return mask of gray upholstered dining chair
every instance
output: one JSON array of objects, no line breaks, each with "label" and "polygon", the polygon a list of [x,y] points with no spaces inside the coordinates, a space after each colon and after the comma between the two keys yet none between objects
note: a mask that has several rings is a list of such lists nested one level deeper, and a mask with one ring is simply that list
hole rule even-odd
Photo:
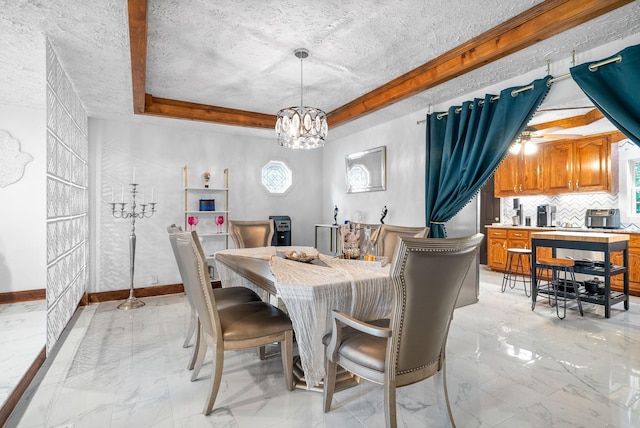
[{"label": "gray upholstered dining chair", "polygon": [[289,317],[279,309],[268,303],[260,301],[243,303],[218,309],[215,295],[211,287],[206,258],[195,232],[175,233],[177,249],[185,269],[185,286],[191,294],[200,324],[200,345],[191,381],[196,380],[202,367],[208,347],[213,350],[211,385],[203,412],[206,416],[212,411],[221,381],[224,359],[224,351],[255,348],[276,342],[280,343],[287,390],[293,390],[293,329]]},{"label": "gray upholstered dining chair", "polygon": [[[195,333],[196,338],[193,349],[192,356],[188,364],[188,369],[192,370],[194,366],[199,347],[199,332],[200,326],[192,296],[188,291],[185,282],[185,267],[180,258],[177,248],[175,233],[180,233],[183,229],[173,224],[167,228],[171,245],[181,278],[183,282],[187,299],[190,306],[190,319],[184,342],[182,347],[187,347]],[[227,287],[212,289],[216,299],[217,308],[220,309],[236,304],[254,301],[261,301],[261,298],[251,289],[244,287]]]},{"label": "gray upholstered dining chair", "polygon": [[425,238],[429,232],[429,227],[410,227],[382,224],[372,235],[371,239],[375,244],[378,256],[385,256],[391,262],[395,249],[398,236],[403,237],[416,237]]},{"label": "gray upholstered dining chair", "polygon": [[272,219],[267,220],[249,221],[229,221],[229,232],[235,244],[236,248],[253,248],[270,246],[274,232],[274,223]]},{"label": "gray upholstered dining chair", "polygon": [[469,237],[444,239],[428,238],[399,238],[391,269],[391,277],[394,289],[394,302],[390,320],[378,320],[363,322],[336,310],[332,311],[332,332],[322,339],[326,346],[326,370],[323,393],[324,412],[330,411],[336,378],[337,364],[360,377],[383,385],[386,422],[387,427],[396,427],[396,388],[412,384],[433,376],[441,389],[439,399],[444,395],[449,423],[455,426],[448,399],[445,369],[445,348],[455,303],[464,280],[475,256],[483,235],[477,234]]}]

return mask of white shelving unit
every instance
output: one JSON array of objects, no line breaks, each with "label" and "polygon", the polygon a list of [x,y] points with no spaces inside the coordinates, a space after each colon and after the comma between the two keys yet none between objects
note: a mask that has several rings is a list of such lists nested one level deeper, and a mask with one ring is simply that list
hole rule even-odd
[{"label": "white shelving unit", "polygon": [[[192,229],[188,222],[189,216],[197,216],[199,221],[195,228],[201,241],[204,250],[207,257],[212,259],[215,251],[228,248],[229,236],[228,230],[229,208],[229,174],[228,169],[224,169],[222,180],[222,187],[215,187],[216,177],[212,177],[212,182],[213,186],[205,188],[202,180],[198,180],[198,186],[190,186],[189,181],[189,175],[188,166],[183,167],[184,189],[184,230],[188,231]],[[215,211],[203,211],[199,209],[201,199],[215,199]],[[220,216],[223,216],[224,221],[221,226],[221,231],[218,233],[218,226],[215,219]]]}]

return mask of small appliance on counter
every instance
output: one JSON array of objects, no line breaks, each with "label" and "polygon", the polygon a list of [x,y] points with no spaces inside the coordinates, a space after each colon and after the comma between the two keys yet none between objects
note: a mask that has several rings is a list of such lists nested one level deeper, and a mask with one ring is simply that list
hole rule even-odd
[{"label": "small appliance on counter", "polygon": [[546,205],[541,205],[537,206],[537,227],[547,227],[554,226],[556,210],[556,206],[554,205],[544,204]]},{"label": "small appliance on counter", "polygon": [[620,228],[620,210],[616,208],[617,209],[587,209],[585,216],[585,226],[588,228],[596,228],[615,229]]},{"label": "small appliance on counter", "polygon": [[523,207],[521,203],[520,205],[519,198],[514,198],[513,203],[513,209],[516,210],[516,215],[512,217],[512,222],[513,226],[522,226],[523,224]]}]

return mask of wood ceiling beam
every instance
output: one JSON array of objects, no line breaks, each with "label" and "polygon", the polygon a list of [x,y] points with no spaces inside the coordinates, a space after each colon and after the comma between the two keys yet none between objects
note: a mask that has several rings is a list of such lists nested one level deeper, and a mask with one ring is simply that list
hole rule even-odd
[{"label": "wood ceiling beam", "polygon": [[147,0],[128,0],[128,6],[129,28],[131,63],[133,103],[134,113],[139,114],[144,113],[146,86],[147,29]]},{"label": "wood ceiling beam", "polygon": [[275,128],[276,118],[274,115],[253,112],[181,101],[163,98],[154,97],[150,94],[146,94],[146,99],[144,113],[150,115],[193,120],[212,122],[244,127]]},{"label": "wood ceiling beam", "polygon": [[352,120],[405,99],[457,77],[586,22],[629,3],[634,0],[546,0],[503,23],[409,72],[366,94],[328,113],[329,126],[335,126]]},{"label": "wood ceiling beam", "polygon": [[[336,126],[381,109],[511,54],[632,2],[634,0],[547,0],[415,69],[360,97],[328,113],[329,126]],[[128,0],[134,113],[185,119],[208,121],[232,125],[265,128],[273,128],[276,119],[274,115],[153,97],[146,93],[147,0]]]},{"label": "wood ceiling beam", "polygon": [[551,121],[538,123],[533,125],[528,126],[528,128],[538,131],[549,128],[558,127],[566,129],[579,127],[588,125],[605,117],[596,107],[583,115],[579,115]]}]

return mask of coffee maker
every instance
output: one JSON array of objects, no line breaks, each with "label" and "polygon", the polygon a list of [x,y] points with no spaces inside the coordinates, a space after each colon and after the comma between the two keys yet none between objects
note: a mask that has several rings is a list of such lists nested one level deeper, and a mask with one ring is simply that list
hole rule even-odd
[{"label": "coffee maker", "polygon": [[541,205],[537,206],[537,227],[550,227],[554,226],[556,210],[556,205],[544,204],[546,205]]},{"label": "coffee maker", "polygon": [[523,225],[523,207],[520,203],[518,198],[514,198],[513,201],[513,209],[516,210],[516,215],[512,217],[512,224],[515,226],[519,226]]}]

